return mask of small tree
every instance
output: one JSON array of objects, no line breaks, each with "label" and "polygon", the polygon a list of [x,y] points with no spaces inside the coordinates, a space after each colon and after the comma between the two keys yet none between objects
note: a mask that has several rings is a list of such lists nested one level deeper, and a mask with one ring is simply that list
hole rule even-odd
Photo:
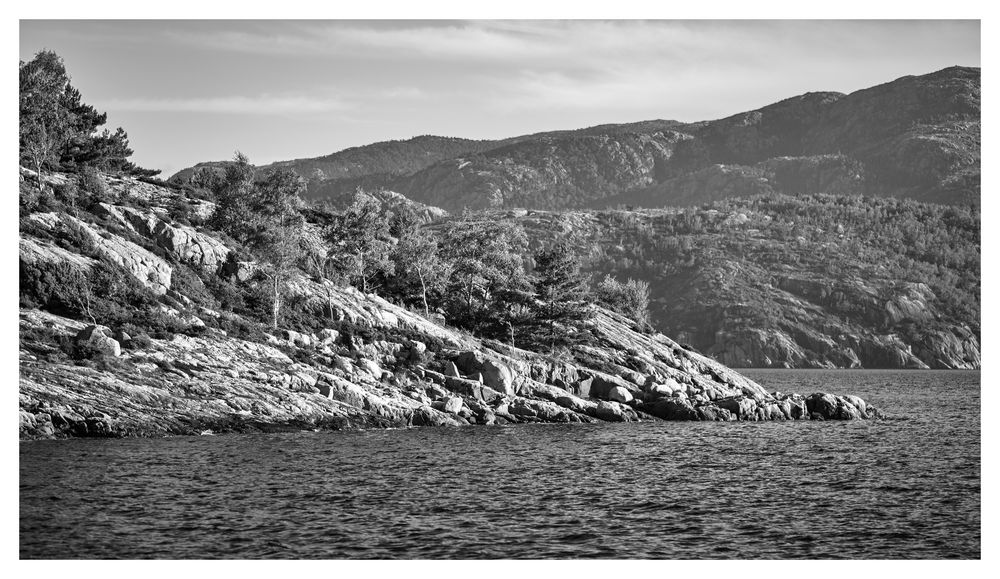
[{"label": "small tree", "polygon": [[19,134],[21,157],[33,165],[37,174],[39,194],[43,189],[43,170],[49,164],[58,160],[58,152],[71,137],[71,120],[69,112],[60,101],[69,81],[62,59],[52,51],[41,51],[30,63],[21,62],[19,70]]},{"label": "small tree", "polygon": [[603,281],[598,284],[596,292],[599,302],[613,311],[626,316],[638,323],[644,330],[650,326],[648,319],[649,286],[647,282],[630,278],[624,284],[607,274]]},{"label": "small tree", "polygon": [[[557,329],[559,325],[573,325],[587,317],[591,297],[586,277],[581,274],[579,259],[571,245],[566,241],[559,241],[551,249],[538,251],[534,253],[535,269],[535,288],[537,299],[532,309],[536,324],[540,327],[540,335],[548,341],[549,348],[553,349],[559,339]],[[563,334],[564,339],[569,337]]]},{"label": "small tree", "polygon": [[395,286],[406,288],[414,278],[418,287],[425,316],[429,315],[428,292],[442,288],[446,282],[450,272],[449,264],[441,258],[437,240],[430,230],[424,228],[413,211],[400,210],[393,218],[390,232],[397,240],[390,257],[395,265]]},{"label": "small tree", "polygon": [[277,328],[287,279],[301,256],[304,220],[301,214],[302,201],[299,194],[305,189],[302,181],[291,169],[273,169],[260,181],[255,181],[255,169],[244,154],[237,152],[233,163],[227,166],[225,173],[215,184],[217,207],[210,224],[249,247],[262,261],[262,270],[269,279],[272,301],[271,321],[273,327]]},{"label": "small tree", "polygon": [[304,220],[301,214],[302,201],[300,195],[306,184],[290,169],[275,169],[270,172],[264,180],[255,187],[256,194],[252,208],[258,216],[260,224],[250,244],[262,258],[265,263],[264,273],[270,278],[272,294],[272,327],[277,328],[287,280],[303,254],[302,244]]},{"label": "small tree", "polygon": [[389,275],[393,274],[394,264],[388,257],[391,248],[388,216],[384,214],[380,205],[376,200],[366,195],[359,195],[354,203],[345,211],[334,218],[326,233],[327,240],[330,245],[330,257],[338,270],[353,284],[365,293],[373,289],[372,282],[377,275]]}]

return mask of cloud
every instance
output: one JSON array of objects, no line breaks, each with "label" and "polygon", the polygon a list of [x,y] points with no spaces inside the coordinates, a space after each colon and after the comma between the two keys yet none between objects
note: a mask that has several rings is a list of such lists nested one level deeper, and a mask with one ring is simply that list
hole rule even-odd
[{"label": "cloud", "polygon": [[108,109],[116,111],[172,113],[176,112],[222,114],[275,115],[288,115],[342,112],[352,108],[346,102],[336,99],[288,95],[260,95],[256,96],[230,96],[190,98],[145,98],[111,99],[103,103]]}]

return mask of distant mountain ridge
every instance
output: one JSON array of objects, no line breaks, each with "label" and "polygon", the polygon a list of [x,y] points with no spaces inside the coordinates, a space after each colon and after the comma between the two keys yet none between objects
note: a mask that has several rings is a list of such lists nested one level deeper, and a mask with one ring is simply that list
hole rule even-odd
[{"label": "distant mountain ridge", "polygon": [[[900,197],[935,203],[978,204],[980,193],[980,69],[955,66],[925,75],[905,77],[854,93],[812,92],[718,120],[689,123],[665,120],[605,125],[576,130],[544,132],[490,142],[427,136],[351,148],[328,156],[274,163],[292,168],[310,182],[310,198],[336,197],[356,189],[392,189],[416,201],[451,211],[486,208],[562,209],[627,205],[650,207],[695,205],[727,197],[761,193],[792,194],[822,192]],[[183,181],[193,174],[188,168],[170,179]]]}]

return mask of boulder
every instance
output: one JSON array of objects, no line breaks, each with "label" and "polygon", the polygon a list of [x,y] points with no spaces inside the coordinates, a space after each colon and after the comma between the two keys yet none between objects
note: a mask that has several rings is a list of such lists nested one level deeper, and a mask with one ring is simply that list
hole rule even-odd
[{"label": "boulder", "polygon": [[310,336],[293,330],[282,330],[280,333],[281,338],[298,347],[311,347],[312,341]]},{"label": "boulder", "polygon": [[454,362],[445,362],[444,375],[450,377],[462,377],[458,370]]},{"label": "boulder", "polygon": [[421,406],[413,411],[409,420],[409,424],[413,426],[431,426],[460,425],[461,423],[449,416],[428,406]]},{"label": "boulder", "polygon": [[597,405],[595,411],[596,417],[602,420],[613,422],[624,422],[629,420],[625,407],[616,402],[600,401]]},{"label": "boulder", "polygon": [[740,420],[746,420],[756,416],[756,404],[752,399],[742,396],[729,397],[716,400],[715,404],[719,407],[729,411]]},{"label": "boulder", "polygon": [[382,368],[373,360],[366,358],[360,358],[357,362],[357,366],[377,379],[381,379],[383,372]]},{"label": "boulder", "polygon": [[837,417],[838,400],[835,395],[824,393],[814,393],[807,397],[805,401],[809,414],[816,414],[826,419],[833,419]]},{"label": "boulder", "polygon": [[665,420],[688,421],[699,420],[699,413],[690,402],[681,399],[673,398],[661,398],[651,405],[647,405],[643,408],[652,415]]},{"label": "boulder", "polygon": [[103,326],[89,325],[76,334],[76,339],[77,343],[87,346],[104,355],[108,355],[117,357],[121,355],[121,347],[119,342],[112,337],[112,333],[110,329]]},{"label": "boulder", "polygon": [[587,377],[572,384],[569,391],[577,396],[583,398],[587,398],[591,397],[591,387],[593,383],[593,377]]},{"label": "boulder", "polygon": [[444,411],[448,413],[454,414],[458,414],[462,410],[463,406],[463,402],[462,398],[456,396],[447,398],[444,402]]},{"label": "boulder", "polygon": [[463,371],[467,376],[478,373],[482,374],[484,384],[504,394],[515,394],[514,379],[515,372],[506,364],[485,355],[481,350],[468,350],[459,354],[454,361],[457,368]]},{"label": "boulder", "polygon": [[319,331],[319,343],[324,345],[328,345],[332,344],[336,342],[339,336],[339,332],[335,330],[325,328]]},{"label": "boulder", "polygon": [[619,386],[614,386],[608,393],[608,399],[611,401],[623,403],[627,403],[633,400],[632,394],[626,389]]}]

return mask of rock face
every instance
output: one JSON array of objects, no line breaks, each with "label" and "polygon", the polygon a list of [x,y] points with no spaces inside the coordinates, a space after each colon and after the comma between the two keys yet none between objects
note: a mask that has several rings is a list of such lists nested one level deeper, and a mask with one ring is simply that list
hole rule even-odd
[{"label": "rock face", "polygon": [[126,269],[133,277],[159,295],[165,294],[170,288],[172,269],[168,263],[147,250],[116,235],[106,232],[102,235],[90,225],[70,215],[53,213],[41,214],[36,213],[28,217],[38,226],[53,231],[65,230],[89,240],[96,252]]},{"label": "rock face", "polygon": [[191,227],[177,224],[171,224],[163,220],[153,212],[145,212],[131,207],[111,205],[102,202],[98,207],[106,215],[116,220],[125,227],[145,237],[155,241],[162,248],[175,254],[183,261],[217,272],[227,260],[231,251],[221,242],[215,238],[197,231]]}]

